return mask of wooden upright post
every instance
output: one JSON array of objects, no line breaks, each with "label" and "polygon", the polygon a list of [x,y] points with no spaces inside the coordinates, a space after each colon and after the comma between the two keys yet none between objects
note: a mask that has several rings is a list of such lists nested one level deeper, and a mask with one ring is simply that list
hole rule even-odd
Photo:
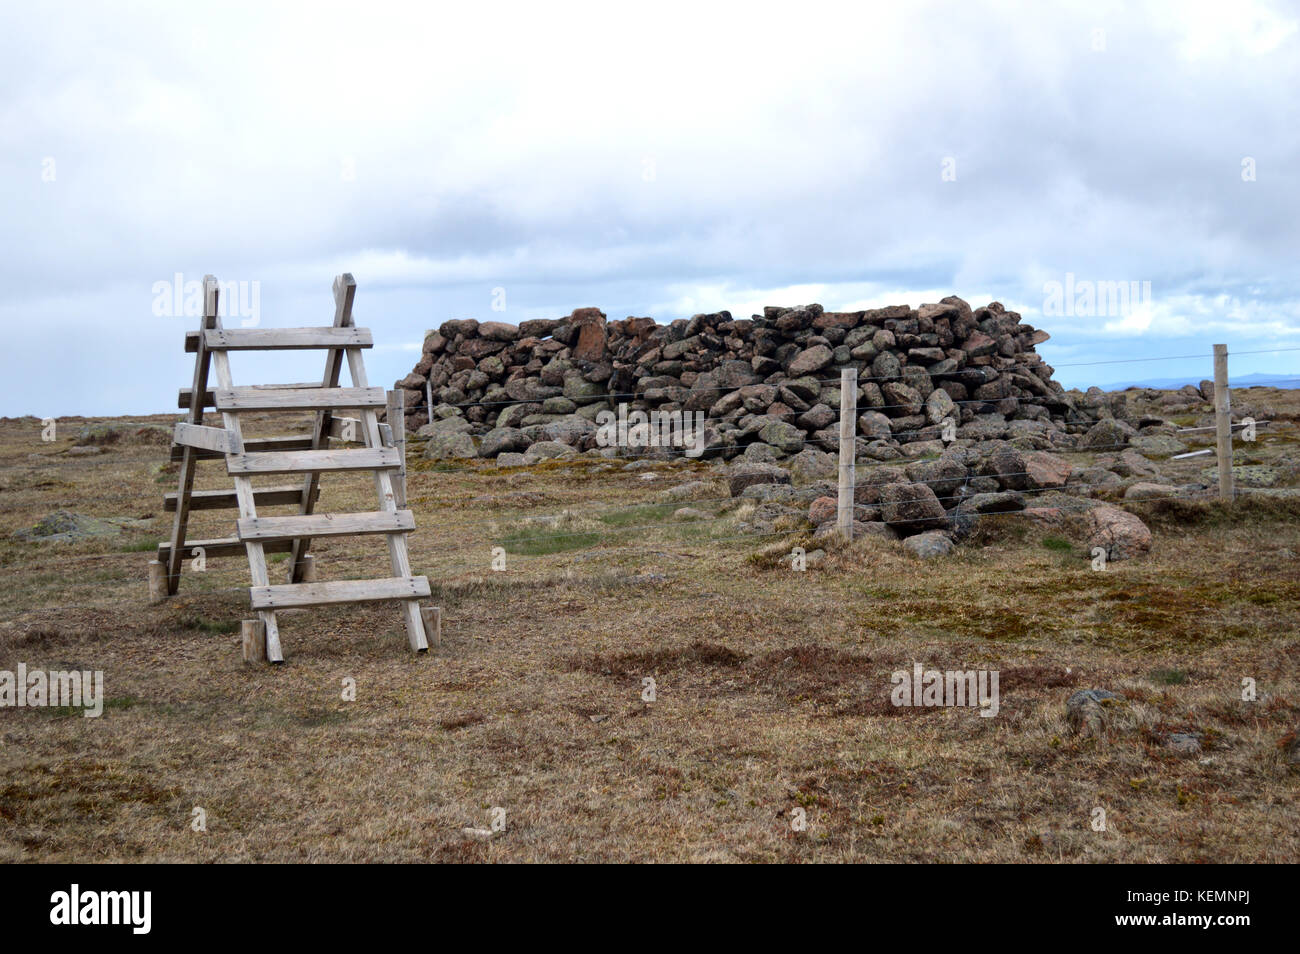
[{"label": "wooden upright post", "polygon": [[260,619],[242,620],[241,634],[242,642],[242,654],[245,662],[263,663],[267,661],[266,636],[266,626]]},{"label": "wooden upright post", "polygon": [[168,583],[166,566],[159,560],[152,560],[148,566],[149,597],[150,603],[157,604],[166,599],[168,595]]},{"label": "wooden upright post", "polygon": [[441,607],[421,607],[421,613],[428,642],[435,649],[441,647]]},{"label": "wooden upright post", "polygon": [[393,473],[393,487],[398,508],[404,508],[406,504],[406,453],[405,420],[405,395],[403,390],[396,389],[387,392],[387,422],[391,436],[391,445],[399,451],[402,467]]},{"label": "wooden upright post", "polygon": [[1226,344],[1214,344],[1215,416],[1218,462],[1219,495],[1221,500],[1231,502],[1234,498],[1234,490],[1232,466],[1231,404],[1228,374],[1228,353]]},{"label": "wooden upright post", "polygon": [[841,369],[841,398],[839,440],[838,502],[837,513],[837,528],[846,540],[852,540],[854,507],[856,443],[855,439],[857,396],[857,370],[851,366]]}]

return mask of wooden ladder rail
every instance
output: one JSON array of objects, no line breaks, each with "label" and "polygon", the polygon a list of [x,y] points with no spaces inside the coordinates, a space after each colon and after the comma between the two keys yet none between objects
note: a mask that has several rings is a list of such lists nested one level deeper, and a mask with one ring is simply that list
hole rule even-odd
[{"label": "wooden ladder rail", "polygon": [[[427,636],[418,600],[401,600],[410,648],[417,652],[428,651]],[[412,573],[405,534],[400,533],[386,534],[394,577],[412,577]],[[393,512],[399,509],[391,473],[386,470],[375,470],[374,480],[381,510]],[[367,448],[377,448],[383,446],[376,409],[367,407],[359,410]],[[363,388],[369,385],[360,348],[345,348],[353,387]],[[347,295],[349,320],[351,298],[356,289],[351,274],[340,276]]]},{"label": "wooden ladder rail", "polygon": [[[356,288],[355,281],[349,272],[335,278],[332,287],[335,303],[334,328],[345,328],[353,326],[352,310]],[[301,583],[307,567],[304,560],[311,545],[311,537],[302,537],[294,542],[289,562],[289,583]],[[344,357],[343,349],[330,349],[327,354],[325,370],[322,381],[322,388],[338,388]],[[324,409],[317,412],[310,447],[317,449],[327,447],[331,430],[332,410]],[[312,514],[318,494],[319,473],[312,473],[305,478],[299,508],[301,515]]]},{"label": "wooden ladder rail", "polygon": [[[266,659],[271,662],[283,662],[283,654],[274,610],[258,610],[258,618],[264,626]],[[260,541],[244,541],[254,587],[270,585],[264,547]],[[233,476],[241,519],[257,518],[254,490],[248,476],[238,474]],[[219,288],[214,277],[209,275],[204,278],[205,314],[211,315],[212,327],[219,329],[221,325],[217,309]],[[213,368],[217,375],[218,387],[228,389],[233,387],[228,354],[223,349],[212,353]],[[221,411],[224,425],[233,436],[237,446],[242,444],[242,429],[238,411]],[[202,390],[196,386],[196,394]],[[178,498],[178,510],[182,503]],[[227,455],[227,461],[234,455]],[[200,350],[204,347],[201,339]]]},{"label": "wooden ladder rail", "polygon": [[[178,489],[166,570],[166,590],[168,595],[174,595],[178,592],[181,568],[184,556],[191,497],[199,451],[191,446],[185,446],[181,454]],[[215,303],[210,315],[206,305],[201,321],[190,402],[186,422],[192,425],[202,425],[204,413],[203,396],[207,386],[211,353],[205,348],[203,331],[216,326]],[[207,280],[213,276],[205,276],[205,289]]]}]

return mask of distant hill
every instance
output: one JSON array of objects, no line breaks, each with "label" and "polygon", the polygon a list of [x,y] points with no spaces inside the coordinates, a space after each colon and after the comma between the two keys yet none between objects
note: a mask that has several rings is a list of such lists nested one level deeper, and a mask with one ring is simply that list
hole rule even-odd
[{"label": "distant hill", "polygon": [[[1233,388],[1260,387],[1284,388],[1289,389],[1300,388],[1300,374],[1291,375],[1263,373],[1230,377],[1230,383]],[[1189,384],[1197,386],[1204,377],[1194,379],[1190,377],[1170,377],[1118,382],[1096,385],[1104,390],[1111,391],[1134,387],[1140,387],[1167,390],[1174,390]]]}]

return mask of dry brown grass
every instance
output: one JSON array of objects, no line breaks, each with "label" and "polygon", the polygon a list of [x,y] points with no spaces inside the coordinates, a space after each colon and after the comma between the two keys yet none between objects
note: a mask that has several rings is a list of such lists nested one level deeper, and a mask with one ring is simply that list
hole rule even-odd
[{"label": "dry brown grass", "polygon": [[[0,559],[7,587],[0,631],[0,668],[102,668],[110,703],[99,720],[59,711],[0,709],[0,859],[14,861],[1041,861],[1295,861],[1300,852],[1300,807],[1279,750],[1300,723],[1298,517],[1291,509],[1155,515],[1157,541],[1151,557],[1092,573],[1084,552],[1014,520],[993,521],[953,557],[922,566],[876,540],[832,549],[825,567],[803,574],[746,560],[759,544],[698,527],[604,533],[594,545],[531,557],[510,555],[508,573],[489,572],[490,526],[509,527],[525,516],[654,501],[657,488],[714,474],[703,464],[673,466],[649,482],[636,473],[557,465],[502,475],[489,467],[414,467],[410,477],[415,571],[429,575],[445,614],[444,648],[423,658],[409,655],[396,607],[379,604],[282,615],[285,666],[249,668],[240,662],[236,622],[247,614],[247,564],[230,559],[184,577],[180,596],[159,607],[145,605],[145,554],[128,548],[165,537],[164,485],[150,470],[166,450],[114,442],[102,457],[68,459],[28,421],[0,421]],[[1001,715],[985,720],[970,710],[896,708],[888,703],[890,673],[916,662],[935,667],[1001,670]],[[71,545],[18,543],[7,536],[61,506],[100,516],[151,516],[153,530]],[[1105,739],[1072,736],[1063,712],[1069,692],[1096,685],[1127,696]],[[382,541],[318,542],[322,579],[389,574]],[[340,511],[374,506],[368,478],[327,480],[322,505]],[[1178,758],[1163,743],[1170,731],[1202,732],[1202,754]],[[494,806],[506,808],[506,830],[487,842],[465,838],[462,827],[488,827]],[[229,512],[200,514],[192,535],[229,535]],[[227,486],[220,464],[207,464],[199,486]],[[1241,703],[1240,681],[1256,678],[1260,701]],[[208,832],[190,831],[193,807],[207,810]],[[1109,831],[1090,830],[1093,807],[1106,808]],[[793,808],[806,809],[808,832],[790,830]],[[656,702],[641,701],[645,677],[656,680]],[[356,679],[356,702],[341,699],[343,679]]]}]

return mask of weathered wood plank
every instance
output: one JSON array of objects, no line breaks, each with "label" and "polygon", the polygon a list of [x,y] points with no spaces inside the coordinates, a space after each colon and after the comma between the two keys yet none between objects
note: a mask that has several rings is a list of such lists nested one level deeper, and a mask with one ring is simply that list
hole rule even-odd
[{"label": "weathered wood plank", "polygon": [[[310,388],[319,388],[323,386],[318,382],[308,382],[306,383],[291,383],[256,385],[250,385],[250,387],[269,390],[286,390]],[[189,408],[191,403],[192,388],[180,388],[178,396],[178,408]],[[215,407],[215,396],[211,390],[205,390],[203,394],[203,401],[202,408]]]},{"label": "weathered wood plank", "polygon": [[384,389],[377,387],[325,388],[301,390],[293,389],[273,390],[242,387],[217,389],[215,393],[217,410],[237,412],[275,410],[316,410],[340,408],[372,408],[385,406],[387,398]]},{"label": "weathered wood plank", "polygon": [[[189,505],[191,510],[234,509],[239,506],[236,492],[232,490],[205,490],[191,492]],[[299,504],[303,488],[297,485],[284,485],[254,489],[256,505],[267,506]],[[176,508],[176,493],[167,493],[164,497],[164,512],[173,512]]]},{"label": "weathered wood plank", "polygon": [[390,470],[398,469],[401,465],[400,454],[393,448],[363,448],[365,449],[311,450],[235,455],[227,458],[227,471],[232,475],[321,472],[325,471]]},{"label": "weathered wood plank", "polygon": [[[427,578],[421,576],[353,581],[335,581],[315,583],[301,583],[270,586],[255,586],[250,589],[253,608],[261,610],[276,610],[288,608],[393,599],[414,600],[429,597],[430,590]],[[418,616],[419,610],[418,603],[413,605]]]},{"label": "weathered wood plank", "polygon": [[346,347],[351,348],[369,348],[373,346],[372,336],[367,328],[347,327],[212,329],[205,333],[205,345],[210,351],[289,350],[304,350]]},{"label": "weathered wood plank", "polygon": [[244,452],[242,441],[235,435],[224,429],[184,423],[177,423],[174,428],[173,441],[177,445],[216,452],[220,455]]},{"label": "weathered wood plank", "polygon": [[414,530],[414,519],[411,510],[367,513],[337,514],[320,514],[243,518],[237,521],[237,533],[241,540],[259,539],[264,541],[279,540],[291,540],[298,537],[364,535],[386,533],[410,532]]},{"label": "weathered wood plank", "polygon": [[[257,453],[271,451],[289,451],[310,449],[311,445],[310,438],[296,436],[292,437],[254,438],[243,440],[243,453]],[[195,449],[196,460],[223,459],[226,453],[202,449]],[[172,448],[172,459],[177,460],[184,448],[174,444]]]},{"label": "weathered wood plank", "polygon": [[266,649],[265,626],[261,620],[242,620],[241,637],[243,658],[245,662],[261,663],[267,661]]},{"label": "weathered wood plank", "polygon": [[[197,549],[202,548],[205,558],[222,558],[243,555],[246,551],[246,542],[236,537],[224,538],[202,539],[187,541],[180,549],[180,560],[188,560],[193,558]],[[275,553],[291,551],[291,541],[266,543],[265,551]],[[171,549],[169,541],[158,544],[158,560],[165,561],[170,555]]]},{"label": "weathered wood plank", "polygon": [[[406,507],[406,448],[404,392],[400,390],[388,391],[387,424],[380,424],[381,434],[385,446],[391,446],[398,450],[402,461],[402,467],[392,475],[395,502],[398,507]],[[387,427],[387,435],[382,434]]]}]

